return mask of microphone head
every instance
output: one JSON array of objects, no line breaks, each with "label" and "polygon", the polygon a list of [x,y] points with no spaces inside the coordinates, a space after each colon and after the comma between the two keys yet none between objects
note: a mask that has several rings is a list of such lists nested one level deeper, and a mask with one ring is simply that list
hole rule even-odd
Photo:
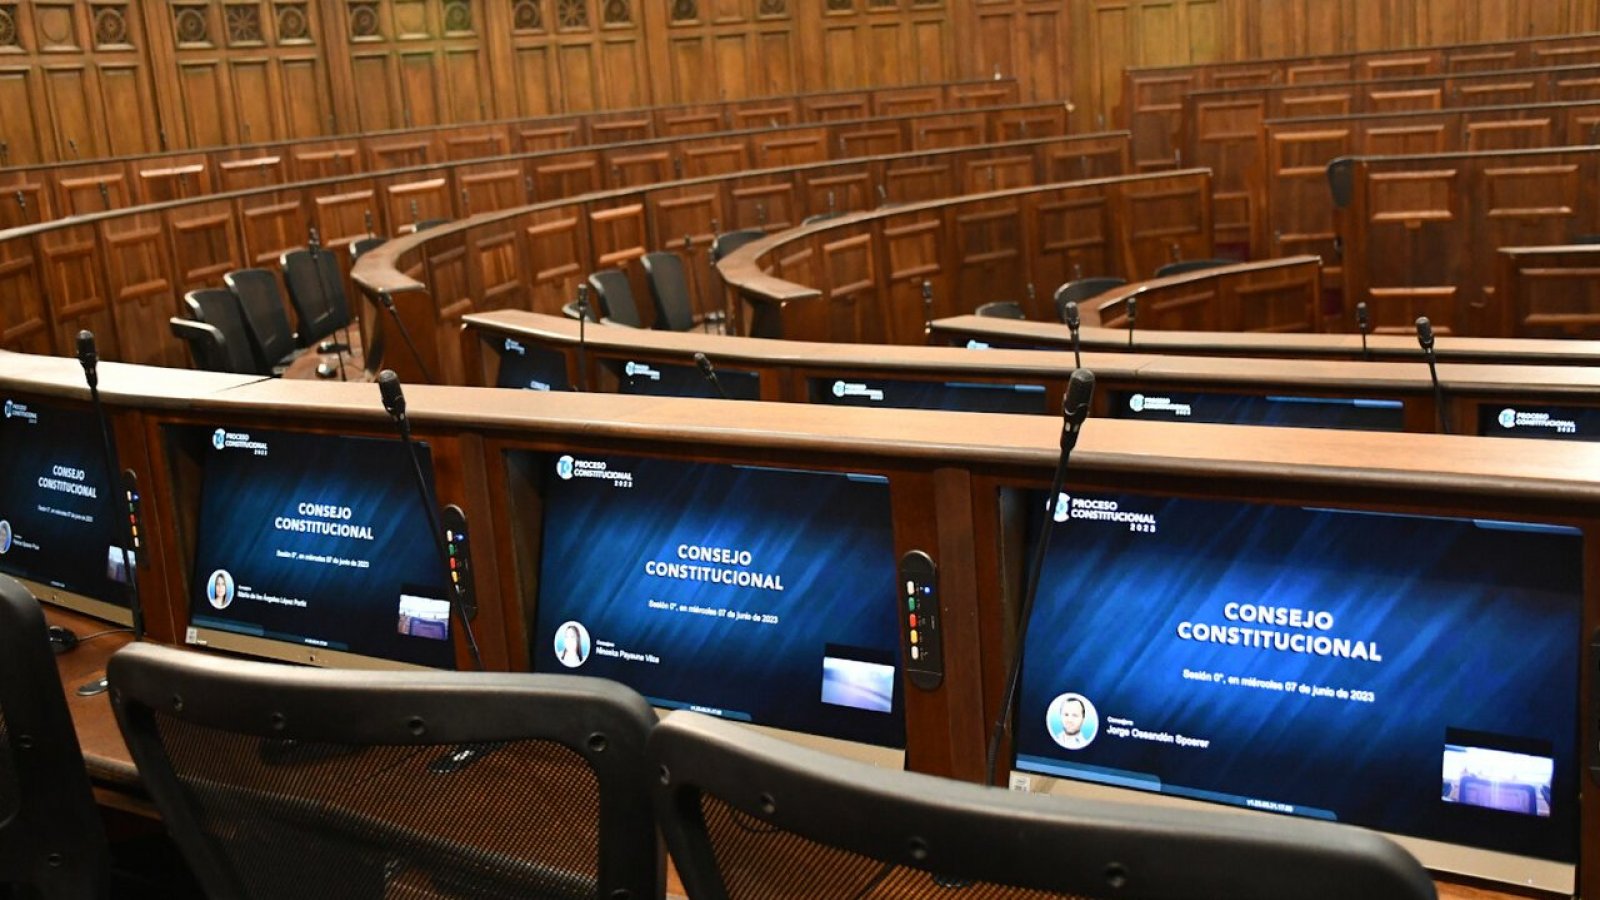
[{"label": "microphone head", "polygon": [[80,363],[86,367],[92,367],[97,364],[97,353],[95,337],[92,331],[86,329],[80,331],[77,336],[77,355]]},{"label": "microphone head", "polygon": [[925,302],[931,302],[932,298],[932,289],[931,282],[924,281],[921,286],[921,293],[922,297]]},{"label": "microphone head", "polygon": [[1071,375],[1065,392],[1063,404],[1063,414],[1070,425],[1074,427],[1081,424],[1087,417],[1095,386],[1096,379],[1092,371],[1085,368],[1077,368]]},{"label": "microphone head", "polygon": [[1415,324],[1419,343],[1425,351],[1432,350],[1435,341],[1433,329],[1430,320],[1425,316],[1418,318]]},{"label": "microphone head", "polygon": [[715,374],[713,365],[707,356],[702,352],[696,352],[693,357],[695,363],[701,373],[708,378],[714,378]]},{"label": "microphone head", "polygon": [[1126,299],[1127,318],[1130,323],[1136,322],[1138,306],[1138,297],[1130,297]]},{"label": "microphone head", "polygon": [[1075,330],[1079,328],[1081,323],[1081,318],[1079,306],[1076,301],[1069,301],[1064,306],[1065,323],[1071,328]]},{"label": "microphone head", "polygon": [[377,377],[377,382],[385,409],[393,417],[397,419],[404,416],[406,404],[403,394],[401,383],[396,373],[390,369],[383,369]]},{"label": "microphone head", "polygon": [[1356,309],[1357,322],[1364,331],[1369,327],[1369,314],[1367,305],[1364,301],[1357,304]]}]

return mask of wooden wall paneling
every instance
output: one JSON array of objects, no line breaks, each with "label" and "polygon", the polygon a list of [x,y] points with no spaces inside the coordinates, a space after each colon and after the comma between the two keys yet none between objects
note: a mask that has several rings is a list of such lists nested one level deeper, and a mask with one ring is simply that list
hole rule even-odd
[{"label": "wooden wall paneling", "polygon": [[931,118],[919,118],[911,122],[911,147],[918,150],[948,148],[979,144],[984,143],[990,130],[986,115],[977,112],[965,113],[943,113]]},{"label": "wooden wall paneling", "polygon": [[[242,243],[244,264],[251,267],[278,268],[282,253],[307,245],[314,206],[310,198],[313,192],[303,189],[288,189],[237,199],[236,220],[239,224],[239,238]],[[323,246],[347,260],[346,248],[358,235],[348,234],[332,235],[320,232]]]},{"label": "wooden wall paneling", "polygon": [[1030,275],[1028,261],[1024,254],[1025,242],[1023,198],[1014,196],[979,203],[965,204],[945,211],[954,268],[952,293],[956,308],[950,315],[969,313],[984,303],[995,301],[1024,302]]},{"label": "wooden wall paneling", "polygon": [[1002,156],[991,154],[973,154],[973,158],[960,160],[962,193],[980,193],[1041,183],[1038,179],[1038,163],[1033,153],[1020,152]]},{"label": "wooden wall paneling", "polygon": [[367,161],[364,171],[375,172],[427,165],[435,160],[438,154],[433,135],[420,133],[396,135],[392,137],[374,138],[363,142]]},{"label": "wooden wall paneling", "polygon": [[40,270],[36,263],[40,253],[40,240],[14,239],[0,243],[0,348],[17,352],[48,354],[55,352],[52,305],[38,276]]},{"label": "wooden wall paneling", "polygon": [[674,99],[652,77],[643,16],[652,5],[641,0],[594,0],[598,8],[599,27],[596,43],[601,104],[608,108],[637,108],[668,103]]},{"label": "wooden wall paneling", "polygon": [[936,86],[917,87],[912,86],[898,89],[890,89],[876,92],[872,104],[874,117],[880,117],[934,113],[944,108],[944,90]]},{"label": "wooden wall paneling", "polygon": [[444,160],[452,161],[509,155],[512,151],[510,135],[507,128],[498,126],[462,129],[455,133],[448,133],[441,136],[442,154]]},{"label": "wooden wall paneling", "polygon": [[807,216],[844,214],[873,208],[880,204],[869,167],[863,165],[858,167],[831,167],[798,173],[797,178],[800,188],[800,199]]},{"label": "wooden wall paneling", "polygon": [[1591,72],[1571,77],[1558,77],[1546,95],[1546,99],[1559,102],[1600,99],[1600,77]]},{"label": "wooden wall paneling", "polygon": [[1496,150],[1525,149],[1555,145],[1555,123],[1552,117],[1545,115],[1519,118],[1514,116],[1481,121],[1468,121],[1463,124],[1465,141],[1461,149],[1472,152]]},{"label": "wooden wall paneling", "polygon": [[587,144],[592,145],[614,144],[630,141],[646,141],[657,137],[654,118],[646,111],[631,111],[624,113],[600,114],[586,117],[585,121],[589,134]]},{"label": "wooden wall paneling", "polygon": [[755,163],[758,168],[772,168],[793,166],[811,162],[821,162],[829,159],[828,143],[830,136],[826,128],[819,126],[814,129],[786,130],[781,134],[769,136],[757,136],[753,138]]},{"label": "wooden wall paneling", "polygon": [[1149,181],[1115,184],[1112,209],[1117,224],[1115,232],[1122,241],[1121,253],[1124,276],[1130,280],[1150,277],[1156,268],[1170,261],[1211,258],[1215,255],[1212,239],[1214,228],[1211,198],[1214,194],[1209,173],[1191,172]]},{"label": "wooden wall paneling", "polygon": [[844,158],[891,154],[904,152],[911,148],[911,142],[907,135],[907,122],[882,122],[830,128],[834,138],[829,143],[836,149],[835,158]]},{"label": "wooden wall paneling", "polygon": [[768,231],[778,231],[797,226],[804,217],[797,176],[781,174],[744,176],[730,186],[730,212],[733,219],[728,228],[762,228]]},{"label": "wooden wall paneling", "polygon": [[582,150],[573,152],[543,155],[526,160],[525,166],[531,168],[530,176],[533,184],[533,197],[536,202],[576,196],[580,194],[600,190],[605,182],[599,151]]},{"label": "wooden wall paneling", "polygon": [[572,149],[583,145],[583,122],[575,118],[567,121],[544,122],[534,125],[516,126],[516,139],[517,151],[526,153],[553,150]]},{"label": "wooden wall paneling", "polygon": [[1266,116],[1266,103],[1262,96],[1232,100],[1197,100],[1193,108],[1193,165],[1211,168],[1213,173],[1215,240],[1220,250],[1230,258],[1251,259],[1264,251],[1252,244],[1259,232],[1260,199],[1253,194],[1252,181],[1260,166],[1259,126]]},{"label": "wooden wall paneling", "polygon": [[43,273],[42,295],[49,300],[49,316],[54,334],[53,345],[60,351],[74,347],[78,330],[91,329],[97,335],[97,349],[102,359],[132,361],[124,353],[114,318],[108,289],[98,228],[93,223],[50,230],[39,235],[36,246]]},{"label": "wooden wall paneling", "polygon": [[[943,217],[931,210],[886,220],[880,227],[881,258],[879,266],[884,275],[885,289],[886,330],[892,343],[915,344],[925,342],[925,317],[931,315],[936,318],[938,308],[955,308],[950,278],[943,265],[947,237]],[[933,311],[926,310],[922,290],[923,283],[929,284],[934,303]]]},{"label": "wooden wall paneling", "polygon": [[655,115],[657,120],[657,132],[663,136],[689,136],[701,134],[711,134],[728,130],[726,110],[716,103],[703,106],[691,107],[671,107],[657,110]]},{"label": "wooden wall paneling", "polygon": [[[39,99],[42,95],[41,72],[24,58],[21,49],[14,46],[0,46],[0,75],[0,107],[7,110],[8,114],[0,118],[0,166],[24,166],[56,159],[49,119],[44,116],[45,104]],[[17,28],[15,21],[7,27]]]},{"label": "wooden wall paneling", "polygon": [[456,199],[460,215],[464,218],[481,213],[508,209],[533,202],[527,192],[522,167],[513,160],[498,160],[474,165],[455,167],[450,170],[452,194]]},{"label": "wooden wall paneling", "polygon": [[633,186],[643,186],[673,180],[675,176],[674,158],[669,144],[654,144],[620,149],[607,149],[600,152],[604,187],[611,189]]},{"label": "wooden wall paneling", "polygon": [[181,343],[169,340],[168,318],[178,313],[177,295],[181,292],[174,261],[173,237],[162,214],[153,212],[109,219],[96,225],[98,261],[103,270],[119,343],[119,361],[150,365],[182,367],[188,363]]},{"label": "wooden wall paneling", "polygon": [[[1460,232],[1451,224],[1464,222],[1466,213],[1460,168],[1443,166],[1431,169],[1371,173],[1361,192],[1363,203],[1355,208],[1352,224],[1360,223],[1360,245],[1344,241],[1349,261],[1344,272],[1347,310],[1363,300],[1368,304],[1375,331],[1382,333],[1412,333],[1416,317],[1427,315],[1439,334],[1462,333],[1464,315],[1460,308],[1458,280],[1429,262],[1431,258],[1446,259],[1459,251],[1450,245],[1451,236]],[[1386,249],[1378,260],[1365,248],[1378,244]]]},{"label": "wooden wall paneling", "polygon": [[884,305],[878,291],[878,272],[872,225],[864,225],[857,229],[846,229],[836,234],[831,232],[819,245],[819,268],[823,280],[817,285],[822,291],[828,319],[827,333],[829,341],[844,343],[883,343],[887,341],[887,329],[879,313]]},{"label": "wooden wall paneling", "polygon": [[133,190],[136,204],[158,203],[217,193],[219,188],[211,161],[204,153],[155,156],[148,163],[133,159],[127,164],[133,175]]},{"label": "wooden wall paneling", "polygon": [[1055,290],[1068,281],[1084,277],[1119,275],[1122,268],[1113,238],[1114,224],[1109,192],[1098,186],[1064,190],[1054,195],[1038,197],[1028,208],[1031,219],[1028,225],[1032,241],[1036,288],[1029,317],[1045,321],[1054,320],[1053,298]]},{"label": "wooden wall paneling", "polygon": [[738,105],[730,111],[730,126],[735,129],[761,128],[765,127],[776,128],[800,123],[802,115],[797,98],[765,100],[755,103]]},{"label": "wooden wall paneling", "polygon": [[957,160],[936,156],[894,160],[884,165],[875,183],[881,187],[880,202],[901,204],[926,201],[954,195],[961,191],[962,177],[957,167]]},{"label": "wooden wall paneling", "polygon": [[1064,145],[1050,145],[1042,148],[1042,165],[1038,183],[1047,183],[1105,177],[1132,173],[1131,144],[1125,135],[1115,133],[1107,136],[1093,136]]},{"label": "wooden wall paneling", "polygon": [[719,138],[700,143],[680,147],[680,163],[681,177],[694,178],[712,175],[729,174],[753,168],[750,140],[735,138]]},{"label": "wooden wall paneling", "polygon": [[424,334],[433,336],[428,350],[434,361],[430,363],[433,374],[444,384],[464,384],[465,373],[462,361],[459,327],[461,317],[479,310],[473,288],[474,280],[469,272],[469,250],[472,245],[470,231],[444,236],[424,245],[425,277],[433,303],[433,320]]},{"label": "wooden wall paneling", "polygon": [[1356,152],[1367,155],[1412,155],[1444,152],[1452,147],[1453,133],[1445,123],[1412,120],[1402,125],[1381,126],[1369,125],[1362,130]]},{"label": "wooden wall paneling", "polygon": [[80,215],[130,207],[137,203],[127,163],[107,162],[76,168],[73,176],[56,180],[57,208],[67,215]]},{"label": "wooden wall paneling", "polygon": [[468,295],[477,299],[478,309],[489,310],[524,307],[527,302],[523,281],[527,260],[522,252],[523,242],[519,240],[520,231],[514,220],[503,220],[474,227],[466,233],[466,255],[468,262]]},{"label": "wooden wall paneling", "polygon": [[[1486,251],[1506,247],[1568,244],[1580,235],[1593,234],[1597,223],[1595,188],[1582,182],[1600,177],[1593,153],[1497,165],[1491,157],[1480,157],[1476,162],[1469,247]],[[1472,252],[1464,254],[1462,301],[1470,334],[1494,334],[1501,317],[1494,312],[1495,260],[1494,252]]]},{"label": "wooden wall paneling", "polygon": [[447,177],[421,178],[414,176],[399,176],[392,178],[379,177],[377,181],[383,209],[392,228],[401,234],[419,223],[437,219],[451,220],[457,217],[450,181]]},{"label": "wooden wall paneling", "polygon": [[391,237],[398,236],[398,224],[392,226],[384,216],[384,207],[378,202],[376,188],[369,183],[361,186],[341,184],[324,191],[313,190],[310,195],[311,224],[316,226],[325,247],[343,247],[372,233]]},{"label": "wooden wall paneling", "polygon": [[1225,330],[1278,333],[1319,331],[1322,323],[1321,304],[1322,291],[1317,262],[1309,259],[1305,264],[1268,269],[1251,273],[1243,278],[1224,282],[1221,316]]},{"label": "wooden wall paneling", "polygon": [[[233,203],[225,199],[173,207],[162,214],[164,230],[170,235],[174,264],[172,270],[175,298],[188,291],[206,287],[220,287],[227,272],[255,266],[277,270],[279,261],[275,255],[256,261],[245,254]],[[178,315],[181,309],[175,301],[166,315]],[[172,342],[163,335],[164,343]]]},{"label": "wooden wall paneling", "polygon": [[1600,250],[1593,246],[1569,248],[1501,249],[1496,286],[1496,302],[1503,315],[1499,334],[1538,338],[1590,338],[1600,333],[1600,262]]},{"label": "wooden wall paneling", "polygon": [[290,176],[285,183],[335,177],[354,173],[368,165],[362,142],[354,139],[343,139],[292,144],[283,151],[289,163]]},{"label": "wooden wall paneling", "polygon": [[1262,127],[1263,157],[1266,169],[1265,207],[1261,220],[1264,230],[1255,243],[1273,257],[1309,254],[1320,256],[1332,282],[1337,285],[1342,265],[1337,245],[1325,165],[1331,160],[1357,151],[1354,126],[1332,122],[1297,126],[1294,122],[1268,123]]},{"label": "wooden wall paneling", "polygon": [[866,92],[851,92],[837,90],[813,96],[802,96],[798,99],[801,109],[802,122],[818,122],[853,121],[871,117],[871,95]]},{"label": "wooden wall paneling", "polygon": [[525,258],[532,263],[525,269],[528,295],[524,301],[525,307],[537,312],[559,315],[562,305],[576,296],[576,288],[590,273],[587,261],[595,257],[591,250],[585,208],[576,203],[560,207],[535,211],[526,219],[520,219]]},{"label": "wooden wall paneling", "polygon": [[711,243],[729,220],[725,208],[724,185],[705,184],[646,192],[646,212],[651,232],[659,243],[654,249],[675,252],[683,262],[690,295],[697,320],[704,320],[708,313],[724,308],[721,296],[716,292],[709,253]]},{"label": "wooden wall paneling", "polygon": [[610,198],[586,205],[586,226],[590,237],[590,247],[596,268],[615,268],[623,270],[628,276],[646,326],[653,326],[654,319],[649,290],[637,260],[652,249],[654,241],[643,200],[634,196]]},{"label": "wooden wall paneling", "polygon": [[0,231],[20,227],[56,218],[55,201],[51,191],[51,184],[37,171],[21,170],[5,171],[0,169]]}]

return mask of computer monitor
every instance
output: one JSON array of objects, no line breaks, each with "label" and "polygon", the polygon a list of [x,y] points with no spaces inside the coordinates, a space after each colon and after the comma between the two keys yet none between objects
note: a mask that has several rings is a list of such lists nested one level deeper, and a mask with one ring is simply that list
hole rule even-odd
[{"label": "computer monitor", "polygon": [[[1429,867],[1571,893],[1578,851],[1580,771],[1577,713],[1582,672],[1583,534],[1573,527],[1130,494],[1071,492],[1051,505],[1051,540],[1027,637],[1015,727],[1015,769],[1058,791],[1095,794],[1084,786],[1101,786],[1360,825],[1395,835]],[[1031,494],[1043,519],[1044,495]]]},{"label": "computer monitor", "polygon": [[[637,395],[720,399],[720,395],[696,365],[625,359],[603,359],[599,362],[615,382],[619,393]],[[760,377],[758,372],[721,366],[716,366],[717,381],[729,399],[760,400]]]},{"label": "computer monitor", "polygon": [[542,497],[542,533],[530,656],[535,671],[607,677],[629,685],[663,709],[689,708],[724,718],[894,751],[866,758],[900,760],[905,738],[894,549],[888,480],[880,475],[798,470],[581,452],[551,455],[512,450],[507,465],[537,475]]},{"label": "computer monitor", "polygon": [[1039,414],[1047,413],[1045,386],[1038,384],[1021,384],[998,382],[927,381],[904,379],[868,379],[849,377],[816,377],[808,379],[809,402],[827,405],[980,412]]},{"label": "computer monitor", "polygon": [[1158,421],[1404,432],[1405,405],[1401,399],[1323,397],[1300,395],[1258,395],[1218,392],[1122,390],[1109,392],[1112,418]]},{"label": "computer monitor", "polygon": [[1500,404],[1483,402],[1478,405],[1478,432],[1480,436],[1525,438],[1583,442],[1600,441],[1600,407],[1589,407],[1543,404],[1519,404],[1513,407]]},{"label": "computer monitor", "polygon": [[[190,436],[207,442],[200,455],[200,494],[189,601],[189,642],[297,662],[365,667],[403,665],[454,668],[446,574],[421,505],[410,458],[398,440],[248,429],[229,426]],[[431,495],[431,458],[426,444],[418,446]]]},{"label": "computer monitor", "polygon": [[136,564],[128,515],[129,502],[123,484],[112,484],[105,467],[105,451],[100,423],[92,411],[18,396],[5,397],[0,427],[0,571],[22,580],[39,599],[122,624],[131,624],[125,559]]},{"label": "computer monitor", "polygon": [[544,391],[565,391],[571,389],[565,354],[537,346],[531,346],[516,338],[491,334],[485,338],[491,348],[498,353],[500,362],[495,383],[496,387]]}]

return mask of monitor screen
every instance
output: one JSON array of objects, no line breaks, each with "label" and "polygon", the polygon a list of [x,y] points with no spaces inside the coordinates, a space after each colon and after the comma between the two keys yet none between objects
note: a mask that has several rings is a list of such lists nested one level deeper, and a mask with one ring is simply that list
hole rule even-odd
[{"label": "monitor screen", "polygon": [[1527,438],[1568,441],[1600,441],[1600,407],[1581,407],[1544,405],[1505,407],[1495,404],[1482,403],[1478,408],[1478,434],[1482,436]]},{"label": "monitor screen", "polygon": [[1072,495],[1059,498],[1026,645],[1017,726],[1017,769],[1255,809],[1351,823],[1401,835],[1564,863],[1576,862],[1579,813],[1578,709],[1583,565],[1581,531],[1566,527],[1133,495]]},{"label": "monitor screen", "polygon": [[[608,369],[616,380],[619,393],[637,395],[720,399],[720,395],[694,364],[681,365],[629,360],[602,360],[601,365]],[[719,384],[729,399],[760,400],[759,372],[726,368],[718,366],[716,372]]]},{"label": "monitor screen", "polygon": [[565,391],[570,389],[565,354],[540,347],[531,347],[512,337],[493,337],[489,344],[499,351],[500,364],[496,387],[544,391]]},{"label": "monitor screen", "polygon": [[520,455],[544,471],[542,545],[536,619],[531,651],[535,671],[600,676],[626,683],[663,708],[688,708],[735,720],[885,747],[905,746],[896,577],[888,482],[883,476],[779,469],[590,454],[553,457]]},{"label": "monitor screen", "polygon": [[93,412],[7,397],[0,420],[0,571],[40,586],[42,599],[61,599],[50,588],[125,609],[128,604],[123,550],[134,561],[128,525],[121,517],[128,501],[108,484],[101,426]]},{"label": "monitor screen", "polygon": [[1113,418],[1205,423],[1400,432],[1404,430],[1404,405],[1401,400],[1272,395],[1264,396],[1226,393],[1113,391],[1109,396]]},{"label": "monitor screen", "polygon": [[975,382],[922,381],[885,379],[853,379],[820,377],[808,379],[810,402],[829,405],[980,412],[1039,414],[1048,413],[1044,385]]},{"label": "monitor screen", "polygon": [[[429,530],[406,449],[397,440],[219,428],[207,434],[208,446],[202,458],[201,494],[190,601],[191,626],[383,660],[442,668],[454,668],[444,569]],[[431,485],[431,458],[427,445],[418,445],[423,470]]]}]

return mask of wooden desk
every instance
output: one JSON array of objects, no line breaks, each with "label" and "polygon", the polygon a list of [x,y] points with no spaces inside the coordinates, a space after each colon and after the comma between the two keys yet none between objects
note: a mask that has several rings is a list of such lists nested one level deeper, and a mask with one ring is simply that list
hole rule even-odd
[{"label": "wooden desk", "polygon": [[[91,697],[78,696],[76,688],[104,676],[106,664],[114,652],[132,641],[131,632],[119,631],[92,638],[56,658],[64,691],[97,801],[102,806],[153,818],[158,816],[141,783],[112,710],[108,692]],[[82,639],[119,626],[57,607],[46,605],[42,608],[49,624],[67,627]]]}]

